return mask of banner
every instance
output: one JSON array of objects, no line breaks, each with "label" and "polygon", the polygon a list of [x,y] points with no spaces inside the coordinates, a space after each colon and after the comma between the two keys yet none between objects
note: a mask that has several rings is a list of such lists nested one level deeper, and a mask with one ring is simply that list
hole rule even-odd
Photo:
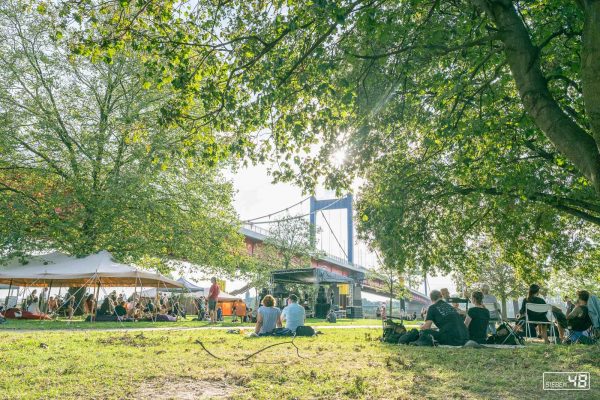
[{"label": "banner", "polygon": [[339,294],[342,295],[349,295],[349,284],[339,284],[338,286],[339,290]]}]

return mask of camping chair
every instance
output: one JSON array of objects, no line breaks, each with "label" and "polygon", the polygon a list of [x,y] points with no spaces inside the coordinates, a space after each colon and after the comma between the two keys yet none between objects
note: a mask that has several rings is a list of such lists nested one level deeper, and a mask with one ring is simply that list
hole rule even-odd
[{"label": "camping chair", "polygon": [[490,313],[495,312],[496,318],[490,317],[490,322],[494,324],[503,325],[508,333],[502,342],[496,344],[505,344],[513,336],[515,343],[523,343],[521,339],[515,331],[513,327],[508,323],[508,320],[504,320],[500,309],[497,303],[482,303],[487,308]]},{"label": "camping chair", "polygon": [[[552,312],[552,305],[548,304],[543,304],[527,303],[526,306],[525,318],[526,330],[526,336],[531,337],[530,327],[530,323],[538,325],[550,325],[550,330],[553,334],[553,338],[555,345],[557,342],[556,337],[556,333],[554,327],[555,318]],[[549,317],[549,322],[543,321],[538,321],[530,320],[529,316],[527,311],[531,311],[537,313],[546,313]]]}]

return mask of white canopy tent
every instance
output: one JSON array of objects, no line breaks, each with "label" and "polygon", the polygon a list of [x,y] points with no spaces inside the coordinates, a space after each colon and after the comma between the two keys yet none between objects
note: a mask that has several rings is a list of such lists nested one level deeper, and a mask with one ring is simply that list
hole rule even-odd
[{"label": "white canopy tent", "polygon": [[0,268],[0,284],[6,284],[12,286],[44,287],[51,286],[74,286],[137,287],[182,288],[183,284],[153,272],[138,269],[132,266],[118,263],[114,261],[112,255],[106,251],[99,252],[82,258],[71,257],[59,252],[30,257],[24,266],[19,260],[15,260],[5,268]]},{"label": "white canopy tent", "polygon": [[[218,302],[227,302],[239,300],[243,300],[240,297],[234,296],[228,293],[221,291],[218,298]],[[184,292],[188,295],[195,298],[199,298],[203,296],[207,297],[209,292],[209,288],[204,288],[203,292],[198,290],[194,292]],[[157,292],[157,288],[149,288],[141,292],[141,297],[152,298],[156,297]],[[159,288],[158,291],[160,293],[172,292],[172,291]]]}]

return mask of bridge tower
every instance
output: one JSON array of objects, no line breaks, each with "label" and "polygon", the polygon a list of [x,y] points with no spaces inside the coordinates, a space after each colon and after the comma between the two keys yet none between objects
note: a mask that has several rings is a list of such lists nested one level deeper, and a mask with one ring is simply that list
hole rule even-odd
[{"label": "bridge tower", "polygon": [[310,222],[312,231],[311,234],[311,241],[314,246],[316,242],[316,232],[317,212],[323,210],[346,209],[347,211],[346,215],[347,223],[347,261],[352,264],[354,261],[354,239],[353,216],[353,197],[351,193],[342,198],[338,199],[317,200],[315,196],[311,196],[310,201]]},{"label": "bridge tower", "polygon": [[[317,200],[315,196],[311,196],[310,201],[311,242],[313,246],[316,244],[316,231],[317,215],[318,211],[340,209],[346,209],[347,233],[347,262],[354,265],[354,238],[353,215],[353,197],[351,193],[342,198],[336,199]],[[364,278],[364,273],[351,273],[350,276],[355,279],[355,283],[350,289],[349,298],[351,306],[346,309],[351,311],[350,318],[362,318],[363,314],[362,309],[362,292],[361,284]],[[339,289],[337,285],[333,285],[334,298],[339,298]]]}]

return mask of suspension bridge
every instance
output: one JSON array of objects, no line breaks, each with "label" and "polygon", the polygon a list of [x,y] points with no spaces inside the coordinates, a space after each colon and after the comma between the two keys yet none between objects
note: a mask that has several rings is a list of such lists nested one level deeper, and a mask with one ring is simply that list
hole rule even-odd
[{"label": "suspension bridge", "polygon": [[[388,296],[384,282],[370,276],[369,270],[378,267],[378,257],[370,251],[367,245],[356,238],[353,219],[353,196],[350,194],[340,198],[328,199],[318,199],[314,196],[307,197],[296,203],[282,209],[254,218],[244,221],[240,232],[244,235],[249,254],[255,254],[258,247],[272,235],[273,227],[286,221],[294,219],[304,219],[309,221],[311,231],[309,239],[312,245],[317,251],[311,260],[311,267],[318,268],[352,278],[356,283],[347,294],[340,294],[338,288],[333,289],[340,308],[347,309],[356,314],[362,314],[362,292]],[[411,295],[411,302],[422,304],[428,304],[429,300],[425,294],[409,288]]]}]

